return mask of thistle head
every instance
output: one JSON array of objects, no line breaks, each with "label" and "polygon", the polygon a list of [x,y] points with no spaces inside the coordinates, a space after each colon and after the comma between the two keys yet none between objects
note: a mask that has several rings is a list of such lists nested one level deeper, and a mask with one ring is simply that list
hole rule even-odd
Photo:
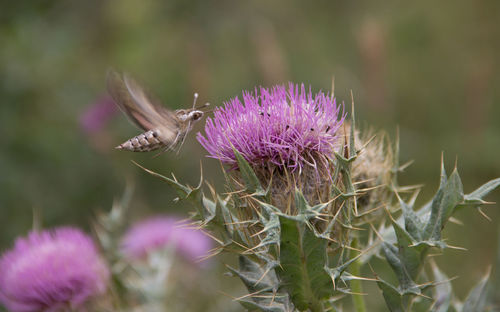
[{"label": "thistle head", "polygon": [[11,311],[47,311],[70,310],[78,309],[94,297],[105,292],[109,278],[109,271],[106,265],[101,259],[91,238],[76,228],[65,227],[39,232],[32,232],[26,237],[18,238],[13,248],[5,253],[0,260],[0,301]]},{"label": "thistle head", "polygon": [[289,83],[288,88],[281,85],[275,86],[270,89],[262,88],[253,92],[243,92],[243,101],[236,97],[224,103],[223,107],[215,109],[213,118],[208,118],[205,127],[205,135],[198,133],[197,139],[208,152],[210,157],[218,159],[223,163],[238,171],[237,161],[234,150],[241,154],[250,165],[264,186],[270,186],[273,203],[282,209],[288,209],[287,204],[295,188],[300,189],[309,200],[316,202],[320,200],[316,195],[325,193],[324,189],[329,183],[331,166],[329,160],[333,158],[335,151],[339,146],[338,131],[345,117],[340,112],[340,108],[333,97],[322,92],[313,95],[312,91],[298,85]]},{"label": "thistle head", "polygon": [[204,234],[201,230],[195,229],[184,221],[170,216],[157,216],[136,223],[126,232],[122,240],[121,247],[122,252],[128,259],[133,260],[140,259],[146,257],[149,252],[168,247],[172,247],[182,256],[186,259],[195,262],[207,255],[212,246],[210,238]]}]

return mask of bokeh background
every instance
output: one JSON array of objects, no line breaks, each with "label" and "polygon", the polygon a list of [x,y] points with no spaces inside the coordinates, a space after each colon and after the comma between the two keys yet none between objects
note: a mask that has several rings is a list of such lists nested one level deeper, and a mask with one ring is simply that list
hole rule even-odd
[{"label": "bokeh background", "polygon": [[[88,230],[96,212],[109,210],[113,199],[123,192],[127,179],[135,184],[132,219],[163,211],[185,216],[191,208],[172,202],[175,195],[166,185],[141,171],[129,161],[134,160],[149,168],[167,174],[173,171],[180,180],[196,184],[202,159],[205,177],[216,184],[220,182],[218,162],[204,158],[204,152],[191,134],[180,153],[152,158],[151,154],[116,152],[113,147],[139,132],[107,101],[104,74],[110,66],[131,72],[144,82],[172,109],[191,106],[194,91],[200,94],[200,101],[220,105],[225,100],[240,94],[241,90],[291,81],[309,83],[314,90],[330,90],[333,75],[337,99],[350,104],[350,89],[354,95],[357,117],[362,126],[385,130],[393,137],[399,125],[402,161],[416,160],[401,178],[401,182],[409,184],[425,183],[420,199],[423,204],[437,188],[441,151],[445,156],[446,167],[451,170],[457,157],[466,192],[500,175],[500,3],[496,0],[460,1],[300,1],[296,0],[254,1],[137,1],[133,0],[107,1],[98,0],[76,1],[29,1],[1,1],[0,21],[0,251],[11,246],[15,237],[25,233],[32,227],[34,210],[41,217],[46,227],[68,224],[78,225]],[[485,210],[491,222],[473,210],[460,212],[457,217],[466,224],[450,226],[446,233],[450,244],[467,248],[468,252],[449,250],[435,259],[449,276],[461,276],[452,284],[461,299],[492,263],[495,256],[500,205],[493,205]],[[372,306],[384,310],[383,300],[376,287],[366,286]],[[226,288],[223,283],[220,290],[236,297],[243,294],[242,289]],[[488,200],[500,202],[498,189]],[[203,131],[200,122],[192,133]]]}]

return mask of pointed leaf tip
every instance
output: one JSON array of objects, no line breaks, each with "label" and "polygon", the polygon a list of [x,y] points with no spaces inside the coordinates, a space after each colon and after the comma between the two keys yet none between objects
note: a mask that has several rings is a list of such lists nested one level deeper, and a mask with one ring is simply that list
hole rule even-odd
[{"label": "pointed leaf tip", "polygon": [[233,152],[237,161],[239,170],[242,178],[245,184],[246,189],[251,193],[258,196],[265,196],[267,192],[261,185],[260,181],[248,162],[245,159],[233,146]]}]

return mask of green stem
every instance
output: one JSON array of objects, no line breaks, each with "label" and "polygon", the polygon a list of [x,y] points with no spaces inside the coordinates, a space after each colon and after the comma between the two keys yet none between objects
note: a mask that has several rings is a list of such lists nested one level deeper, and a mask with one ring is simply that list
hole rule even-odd
[{"label": "green stem", "polygon": [[[367,312],[364,300],[364,295],[362,295],[363,292],[361,280],[357,280],[353,279],[355,280],[351,280],[350,284],[352,292],[356,294],[352,295],[354,307],[355,307],[355,311],[360,312]],[[361,263],[359,259],[355,261],[350,265],[350,271],[352,275],[356,276],[360,276],[361,272]],[[351,245],[354,249],[358,249],[358,242],[357,238],[354,238]],[[353,252],[353,256],[357,256],[357,252]]]},{"label": "green stem", "polygon": [[312,312],[323,312],[324,310],[324,308],[321,302],[322,301],[315,300],[308,309]]}]

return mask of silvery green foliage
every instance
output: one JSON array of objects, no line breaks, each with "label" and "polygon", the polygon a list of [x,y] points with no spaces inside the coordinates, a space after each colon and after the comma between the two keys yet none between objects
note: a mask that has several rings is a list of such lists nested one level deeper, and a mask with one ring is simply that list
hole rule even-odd
[{"label": "silvery green foliage", "polygon": [[[168,183],[177,190],[179,200],[191,200],[195,205],[200,223],[212,232],[220,241],[220,251],[224,251],[239,254],[240,263],[239,268],[230,268],[230,272],[242,279],[250,294],[238,300],[248,310],[275,311],[323,311],[331,304],[329,300],[334,295],[350,293],[350,281],[359,279],[348,272],[348,267],[360,257],[357,253],[352,253],[342,246],[350,244],[350,237],[347,233],[354,229],[353,225],[359,216],[355,212],[357,192],[351,179],[350,168],[357,155],[354,145],[354,137],[351,132],[351,141],[336,154],[335,165],[332,180],[341,181],[341,185],[334,186],[328,202],[310,205],[300,190],[295,188],[294,205],[298,213],[292,215],[271,204],[269,189],[263,186],[252,168],[237,150],[233,150],[238,166],[239,177],[243,186],[244,196],[241,189],[230,189],[227,196],[218,195],[210,186],[210,197],[204,194],[202,179],[196,187],[180,184],[175,177],[169,178],[146,169],[145,170]],[[249,219],[241,220],[237,212],[247,207],[249,197],[259,206]],[[261,238],[256,245],[252,243],[248,228],[241,224],[259,224]],[[338,247],[333,255],[329,249],[333,230],[343,233],[343,237],[339,237]],[[346,207],[335,215],[327,215],[330,204],[336,200],[338,205]],[[322,217],[328,221],[321,229],[314,225]]]},{"label": "silvery green foliage", "polygon": [[[209,287],[214,285],[212,281],[206,281],[206,277],[209,272],[188,261],[183,261],[177,257],[177,251],[172,243],[159,248],[149,250],[145,256],[138,259],[127,257],[123,250],[123,235],[128,224],[128,216],[129,204],[132,193],[132,188],[128,186],[121,200],[115,201],[109,213],[100,213],[94,225],[97,238],[111,267],[112,275],[113,311],[149,311],[153,312],[176,311],[232,311],[232,306],[225,305],[222,309],[219,300],[214,299],[214,291]],[[193,297],[197,300],[188,300]]]},{"label": "silvery green foliage", "polygon": [[172,265],[173,257],[172,251],[168,249],[155,251],[151,253],[144,262],[131,263],[124,258],[120,251],[120,243],[121,237],[127,225],[127,216],[131,197],[134,189],[128,185],[120,201],[114,201],[112,208],[109,213],[102,213],[98,215],[94,228],[96,233],[97,238],[111,266],[113,284],[115,293],[118,297],[115,304],[122,311],[142,311],[145,309],[148,311],[165,311],[165,307],[167,291],[167,279]]},{"label": "silvery green foliage", "polygon": [[[390,218],[391,227],[381,229],[384,239],[381,243],[381,251],[398,279],[398,285],[392,285],[379,277],[377,283],[382,292],[387,305],[391,311],[410,311],[413,300],[423,296],[424,291],[431,286],[436,286],[439,291],[438,296],[439,300],[450,301],[451,287],[446,295],[447,290],[437,283],[430,280],[424,281],[419,280],[428,253],[432,248],[444,249],[449,247],[441,237],[441,233],[448,220],[456,210],[466,207],[477,207],[486,203],[482,198],[500,185],[500,179],[493,180],[485,184],[470,194],[464,194],[461,180],[456,167],[448,177],[442,164],[440,185],[432,201],[415,211],[414,206],[415,196],[408,203],[398,197],[398,206],[402,211],[402,216],[397,220]],[[483,300],[479,300],[477,293],[482,293],[487,277],[477,287],[476,294],[471,294],[462,308],[454,308],[458,311],[482,311]],[[437,280],[443,280],[436,266],[434,271]]]},{"label": "silvery green foliage", "polygon": [[[487,276],[473,289],[463,304],[454,298],[449,281],[435,266],[433,279],[429,278],[422,272],[430,250],[449,247],[442,238],[441,231],[457,209],[485,205],[484,197],[500,185],[500,179],[490,181],[469,194],[464,194],[461,180],[456,167],[449,176],[442,165],[440,186],[431,202],[416,210],[414,205],[418,189],[410,199],[401,198],[399,193],[413,188],[397,186],[397,174],[400,168],[398,162],[394,166],[393,183],[387,187],[392,194],[387,212],[390,224],[386,227],[378,220],[380,240],[366,240],[363,253],[352,252],[353,245],[360,235],[355,234],[358,226],[363,226],[363,213],[357,202],[360,193],[351,177],[352,164],[357,160],[359,151],[354,148],[354,119],[352,119],[351,135],[348,143],[330,160],[333,164],[332,181],[342,181],[332,187],[331,201],[314,205],[309,204],[300,190],[295,190],[294,205],[298,213],[291,215],[271,204],[269,188],[262,185],[254,171],[237,150],[233,149],[244,194],[241,189],[233,188],[229,182],[226,195],[217,194],[211,186],[209,196],[203,189],[203,178],[196,187],[181,184],[175,177],[170,178],[151,171],[145,170],[168,183],[177,191],[179,200],[189,200],[195,205],[200,224],[208,229],[220,240],[219,252],[225,251],[239,255],[239,268],[229,268],[232,274],[239,277],[248,289],[249,295],[237,299],[247,310],[272,311],[310,311],[341,310],[332,299],[340,294],[353,295],[353,281],[359,282],[363,278],[350,274],[354,264],[368,263],[373,255],[382,254],[396,276],[398,283],[394,285],[377,275],[375,280],[382,292],[389,311],[412,311],[415,302],[435,311],[477,311],[485,306]],[[248,197],[258,204],[258,210],[248,219],[241,219],[239,211],[248,207]],[[252,244],[252,237],[246,229],[249,224],[259,224],[261,238],[258,244]],[[342,203],[343,209],[334,215],[326,215],[328,205],[334,200]],[[334,228],[341,234],[337,237],[338,249],[330,248]],[[321,216],[329,220],[324,227],[318,228],[314,224]],[[391,214],[401,210],[401,216],[396,219]],[[363,305],[354,305],[358,311],[365,311]],[[385,215],[377,215],[381,220]]]}]

